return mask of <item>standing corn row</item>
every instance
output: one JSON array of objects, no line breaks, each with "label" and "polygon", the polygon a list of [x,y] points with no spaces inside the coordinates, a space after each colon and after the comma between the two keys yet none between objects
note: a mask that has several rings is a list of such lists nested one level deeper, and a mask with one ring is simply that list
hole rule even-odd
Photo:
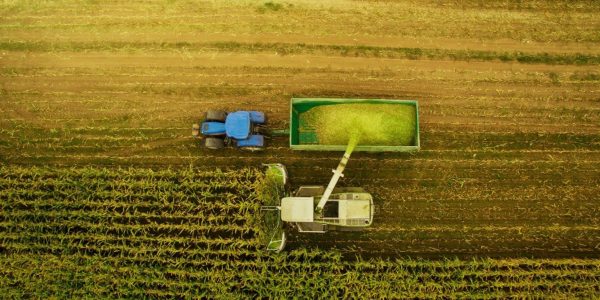
[{"label": "standing corn row", "polygon": [[9,298],[51,297],[68,298],[90,298],[187,297],[220,296],[226,298],[252,297],[365,298],[423,298],[443,295],[458,297],[554,296],[564,298],[599,295],[600,259],[581,260],[571,259],[537,260],[533,259],[426,260],[344,259],[339,252],[304,248],[275,255],[262,251],[260,219],[258,212],[268,191],[263,191],[265,176],[255,168],[230,171],[70,168],[66,169],[30,168],[3,166],[0,171],[0,293]]}]

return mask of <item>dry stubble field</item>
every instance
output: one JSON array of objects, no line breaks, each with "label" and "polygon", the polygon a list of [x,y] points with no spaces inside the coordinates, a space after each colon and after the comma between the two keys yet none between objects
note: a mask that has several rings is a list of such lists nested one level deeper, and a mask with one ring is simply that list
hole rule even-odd
[{"label": "dry stubble field", "polygon": [[[326,183],[342,153],[290,151],[285,138],[274,138],[266,152],[251,154],[228,150],[215,153],[201,148],[190,138],[190,125],[208,108],[265,110],[273,127],[286,126],[290,97],[347,97],[409,99],[419,100],[422,151],[412,154],[354,154],[341,185],[361,185],[375,195],[378,208],[374,226],[364,233],[331,233],[327,237],[292,234],[288,249],[337,249],[347,258],[395,259],[403,257],[432,259],[486,257],[505,259],[580,259],[592,265],[590,281],[598,282],[600,249],[600,23],[600,5],[595,1],[495,1],[389,1],[199,2],[189,1],[143,2],[47,1],[4,1],[0,9],[0,161],[8,175],[18,166],[85,167],[196,168],[200,171],[259,167],[261,163],[278,162],[287,165],[293,185]],[[14,217],[10,194],[4,193],[4,222]],[[12,255],[9,247],[0,247],[4,255]]]}]

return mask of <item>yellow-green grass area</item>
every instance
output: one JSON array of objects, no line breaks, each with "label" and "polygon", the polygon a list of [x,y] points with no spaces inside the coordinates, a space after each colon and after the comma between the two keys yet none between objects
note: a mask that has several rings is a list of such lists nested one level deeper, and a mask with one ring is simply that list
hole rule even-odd
[{"label": "yellow-green grass area", "polygon": [[415,107],[410,105],[396,104],[339,104],[333,105],[319,106],[311,109],[301,115],[302,123],[300,131],[314,131],[320,145],[347,145],[352,137],[357,139],[359,145],[400,146],[409,146],[414,144],[416,120]]}]

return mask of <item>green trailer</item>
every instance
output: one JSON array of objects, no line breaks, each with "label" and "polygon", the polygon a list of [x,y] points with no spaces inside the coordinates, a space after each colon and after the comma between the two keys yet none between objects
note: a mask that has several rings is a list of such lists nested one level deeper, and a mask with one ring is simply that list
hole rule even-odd
[{"label": "green trailer", "polygon": [[292,98],[290,110],[290,121],[289,140],[291,149],[296,150],[331,151],[343,151],[347,150],[349,137],[356,134],[361,136],[354,151],[375,152],[411,152],[420,150],[418,102],[413,100],[373,99],[312,98]]}]

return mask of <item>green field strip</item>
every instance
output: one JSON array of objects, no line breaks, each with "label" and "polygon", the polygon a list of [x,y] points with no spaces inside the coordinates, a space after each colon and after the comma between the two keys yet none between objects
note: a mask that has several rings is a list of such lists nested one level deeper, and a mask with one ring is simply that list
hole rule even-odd
[{"label": "green field strip", "polygon": [[[139,192],[147,190],[166,190],[201,191],[236,189],[250,190],[252,188],[245,185],[256,181],[259,174],[246,173],[252,177],[243,178],[243,174],[238,173],[234,175],[232,171],[216,171],[212,174],[178,173],[179,177],[173,178],[167,178],[163,177],[165,173],[158,172],[129,177],[117,173],[114,177],[105,176],[102,169],[73,169],[74,173],[63,175],[65,174],[49,173],[56,176],[44,176],[44,171],[51,170],[49,169],[31,167],[32,174],[16,174],[10,173],[16,168],[4,168],[0,167],[0,179],[4,180],[8,183],[18,186],[31,184],[41,188],[57,187],[59,189],[74,189],[83,191],[88,190],[92,191],[99,190],[112,190],[127,189],[128,191]],[[73,186],[73,181],[92,185],[88,186],[81,185]],[[40,181],[40,178],[47,179],[46,181]],[[181,170],[188,173],[191,170]],[[76,171],[83,171],[77,175]],[[93,172],[98,170],[98,174]],[[32,176],[27,179],[27,175]],[[18,179],[20,181],[10,181]],[[86,174],[87,171],[91,172]]]},{"label": "green field strip", "polygon": [[177,262],[181,265],[191,265],[195,260],[208,261],[206,260],[219,261],[247,261],[255,260],[260,254],[256,250],[240,249],[206,249],[202,248],[188,249],[174,248],[168,251],[170,253],[158,252],[155,248],[154,250],[134,248],[129,248],[125,246],[105,245],[98,247],[80,247],[74,246],[68,249],[62,245],[50,245],[32,244],[30,249],[26,245],[18,244],[7,245],[11,253],[18,254],[40,255],[49,254],[55,254],[67,256],[86,255],[101,258],[113,258],[122,259],[125,261],[135,261],[140,264],[172,263]]},{"label": "green field strip", "polygon": [[[530,150],[534,149],[547,150],[600,150],[600,138],[594,134],[586,133],[517,133],[511,134],[504,132],[488,133],[484,132],[429,131],[424,129],[420,134],[427,137],[427,149],[450,149],[461,148],[499,150]],[[53,135],[61,135],[54,137],[40,137],[40,132],[32,129],[19,130],[18,137],[14,137],[16,133],[0,132],[0,136],[8,145],[25,145],[35,148],[45,145],[49,148],[57,149],[70,148],[92,149],[127,148],[133,149],[152,142],[159,142],[185,144],[193,141],[186,128],[163,132],[159,130],[151,131],[141,131],[129,130],[120,135],[118,128],[113,128],[113,132],[121,136],[108,135],[100,130],[90,130],[88,134],[70,134],[68,128]]]},{"label": "green field strip", "polygon": [[[79,155],[65,155],[61,154],[45,155],[38,153],[23,152],[19,154],[5,151],[0,148],[4,158],[11,158],[13,164],[29,163],[31,165],[40,165],[42,161],[51,162],[48,160],[53,160],[52,165],[61,165],[69,167],[69,163],[86,161],[95,162],[101,166],[106,163],[113,167],[118,167],[118,162],[135,163],[139,165],[176,166],[188,166],[192,163],[197,163],[195,167],[205,167],[209,165],[215,167],[240,167],[245,163],[258,164],[265,161],[294,162],[305,159],[305,164],[321,162],[322,163],[335,163],[335,157],[325,158],[321,157],[305,158],[300,156],[282,159],[281,155],[275,155],[267,152],[264,154],[246,158],[238,157],[233,150],[226,150],[227,156],[204,157],[206,151],[199,150],[192,155],[188,153],[178,153],[146,154],[142,155],[138,153]],[[586,162],[595,162],[600,153],[599,151],[573,150],[499,150],[495,151],[485,150],[422,150],[417,157],[409,155],[404,155],[405,159],[412,162],[440,160],[438,162],[451,161],[459,162],[464,161],[496,161],[500,160],[511,161],[531,160],[538,161],[556,160],[560,162],[570,160]],[[376,159],[365,156],[364,160],[376,162]],[[287,149],[274,149],[278,151],[290,151]],[[389,155],[393,157],[403,157],[400,155]],[[41,161],[36,163],[36,159]],[[213,164],[208,164],[211,160]]]},{"label": "green field strip", "polygon": [[[118,167],[124,164],[141,167],[164,168],[182,168],[192,166],[200,168],[212,167],[231,168],[243,168],[249,165],[258,167],[262,163],[268,162],[293,163],[299,160],[306,160],[305,164],[330,163],[334,165],[338,161],[334,158],[315,158],[311,159],[291,158],[282,159],[280,155],[261,155],[254,157],[231,159],[235,155],[232,149],[230,157],[205,157],[203,152],[199,152],[193,155],[186,154],[170,155],[158,154],[98,155],[41,155],[37,153],[19,153],[8,152],[0,150],[0,162],[21,165],[43,165],[61,167],[69,167],[76,163],[84,165],[91,164],[107,167]],[[563,159],[582,160],[595,162],[594,158],[598,156],[600,152],[578,151],[550,151],[542,152],[520,151],[501,152],[481,151],[462,151],[453,153],[439,150],[427,152],[422,150],[417,159],[406,156],[406,160],[416,162],[424,160],[429,161],[440,159],[440,162],[447,161],[454,161],[459,162],[473,159],[473,155],[476,155],[477,159],[486,161],[493,160],[518,160],[529,157],[533,160]],[[582,183],[573,181],[572,184],[577,186],[588,183],[593,179],[587,179]],[[299,182],[306,182],[306,177],[300,174],[296,177]],[[323,168],[320,175],[316,173],[313,182],[317,178],[323,178],[325,172]],[[382,178],[381,180],[395,181],[395,178]],[[492,179],[479,182],[481,183],[492,182]],[[507,180],[495,180],[500,183]],[[561,182],[557,179],[550,182]]]},{"label": "green field strip", "polygon": [[515,62],[527,64],[591,65],[600,65],[600,55],[580,53],[572,54],[530,53],[517,51],[513,52],[501,52],[474,50],[463,50],[383,47],[372,46],[326,45],[282,43],[248,43],[230,42],[200,43],[180,42],[176,43],[164,42],[112,42],[108,41],[88,42],[41,42],[8,40],[0,40],[0,50],[26,52],[74,52],[97,51],[129,51],[133,49],[147,51],[175,51],[179,50],[192,51],[221,51],[245,53],[252,53],[275,52],[287,55],[295,55],[302,54],[340,56],[384,58],[393,59],[413,59],[472,61],[488,61]]},{"label": "green field strip", "polygon": [[[200,146],[193,143],[196,141],[191,141],[192,143],[184,144],[186,143],[181,142],[174,145],[171,143],[157,145],[147,144],[134,144],[130,147],[126,146],[110,146],[104,147],[99,145],[97,146],[57,146],[49,145],[33,147],[23,152],[23,156],[26,156],[30,150],[32,154],[37,152],[38,153],[53,152],[62,155],[75,155],[73,156],[88,155],[92,156],[95,155],[104,154],[117,157],[123,155],[146,155],[155,153],[159,153],[175,155],[182,153],[191,153]],[[4,149],[13,149],[16,147],[3,146]]]},{"label": "green field strip", "polygon": [[[478,73],[473,70],[466,70],[460,77],[441,72],[436,76],[429,73],[418,76],[401,69],[390,69],[389,74],[385,76],[374,76],[372,73],[358,70],[354,73],[338,74],[333,71],[329,74],[296,74],[291,76],[284,73],[276,73],[260,76],[250,74],[228,75],[214,75],[212,79],[199,75],[195,77],[177,73],[171,74],[117,76],[109,74],[105,75],[87,76],[86,80],[81,80],[81,75],[63,76],[37,76],[21,77],[5,76],[6,83],[2,93],[11,97],[8,103],[21,102],[25,97],[47,96],[43,98],[31,99],[36,104],[52,103],[81,104],[86,100],[91,104],[106,104],[99,100],[110,95],[116,99],[115,104],[143,102],[142,96],[148,94],[161,95],[155,103],[164,103],[168,100],[173,103],[190,104],[194,101],[188,97],[198,94],[215,97],[204,101],[214,105],[220,97],[240,97],[250,93],[259,93],[268,98],[278,98],[291,87],[293,93],[300,88],[296,84],[303,83],[303,89],[323,87],[325,82],[329,88],[336,88],[344,85],[340,81],[350,81],[356,86],[361,86],[367,94],[370,89],[379,89],[380,93],[392,95],[400,89],[409,90],[411,94],[406,98],[423,98],[415,97],[433,93],[445,98],[471,87],[472,95],[482,97],[490,94],[480,93],[496,87],[498,91],[520,96],[534,93],[542,96],[550,91],[561,90],[568,90],[585,97],[580,88],[591,87],[596,83],[595,77],[600,77],[596,72],[585,70],[592,67],[534,66],[538,68],[547,68],[547,71],[538,70],[522,71],[504,79],[498,79],[506,76],[504,72],[498,71],[485,74]],[[436,82],[436,90],[425,92],[415,90],[416,83],[427,84]],[[529,87],[531,90],[506,90],[512,87]],[[48,89],[49,82],[53,84],[52,89]],[[127,93],[132,95],[127,98],[123,97]],[[481,79],[484,76],[495,79]],[[62,68],[55,65],[56,70]],[[181,98],[172,96],[188,96]],[[446,89],[447,93],[439,92]]]},{"label": "green field strip", "polygon": [[[151,133],[152,128],[158,128],[163,127],[167,130],[174,130],[183,127],[201,119],[201,111],[194,112],[189,110],[189,105],[177,105],[173,103],[165,106],[170,106],[164,116],[144,117],[143,114],[156,112],[156,108],[141,107],[135,113],[130,110],[123,108],[112,110],[105,108],[100,111],[88,107],[76,108],[69,112],[61,111],[57,109],[42,111],[27,104],[19,104],[18,108],[12,112],[7,111],[8,115],[0,124],[4,124],[5,130],[16,127],[26,132],[43,124],[43,128],[55,130],[50,134],[55,135],[74,127],[81,131],[86,127],[88,132],[92,132],[98,128],[111,128],[107,133],[119,133],[133,130],[134,126],[139,126],[141,132]],[[459,110],[450,106],[434,108],[424,107],[422,114],[431,120],[423,123],[423,130],[449,128],[460,125],[477,127],[472,129],[480,131],[488,125],[494,131],[498,131],[500,126],[520,127],[543,126],[548,126],[548,128],[540,130],[540,134],[554,127],[564,127],[564,131],[581,130],[588,128],[596,128],[597,121],[600,121],[600,111],[594,108],[584,107],[555,109],[557,108],[516,107],[497,110],[490,105],[489,107],[463,108]],[[452,118],[463,118],[470,121],[459,124],[453,122]],[[515,108],[522,112],[518,115],[514,115]],[[30,117],[20,116],[24,113]],[[568,128],[574,126],[583,128]],[[272,110],[266,108],[267,113]],[[285,120],[276,120],[282,122]]]},{"label": "green field strip", "polygon": [[[67,76],[111,76],[129,78],[138,76],[147,78],[167,76],[171,78],[178,76],[185,78],[195,79],[204,78],[202,79],[212,78],[216,80],[220,78],[238,78],[253,79],[264,82],[269,79],[293,78],[305,76],[330,78],[331,76],[344,77],[349,77],[346,70],[334,69],[325,67],[307,66],[298,67],[288,66],[204,66],[198,65],[196,66],[166,66],[162,67],[148,66],[129,67],[117,66],[105,66],[101,68],[84,66],[54,67],[33,66],[29,67],[19,66],[0,66],[0,77],[10,78],[31,77],[50,77],[48,78]],[[384,70],[356,70],[356,74],[361,74],[379,77],[389,78],[400,71]],[[572,75],[582,76],[582,80],[593,79],[595,72],[580,71]],[[591,74],[593,78],[586,78]]]},{"label": "green field strip", "polygon": [[[49,198],[56,197],[83,196],[88,200],[99,199],[104,201],[113,197],[122,201],[131,202],[147,199],[154,199],[159,200],[163,197],[165,203],[177,201],[191,201],[195,202],[204,201],[220,197],[228,202],[234,202],[241,197],[235,194],[236,190],[235,187],[224,187],[217,185],[207,185],[198,190],[198,187],[190,189],[189,186],[184,185],[170,190],[163,188],[162,190],[147,188],[139,184],[130,188],[124,188],[119,191],[119,186],[106,186],[97,190],[87,189],[81,186],[81,182],[73,181],[67,181],[64,185],[72,184],[63,190],[53,190],[55,185],[42,183],[37,184],[25,185],[21,187],[14,187],[14,190],[7,189],[4,195],[19,196],[23,199],[29,199],[32,197]],[[36,191],[33,189],[45,189],[49,190]],[[246,202],[254,198],[245,198]],[[151,183],[144,183],[150,186]]]},{"label": "green field strip", "polygon": [[[205,7],[195,3],[188,6],[182,5],[159,6],[147,5],[125,8],[118,6],[89,7],[85,10],[80,9],[66,9],[66,5],[57,5],[49,9],[37,7],[34,12],[26,12],[22,8],[6,7],[8,11],[1,28],[6,36],[26,33],[52,37],[58,34],[89,38],[90,31],[101,39],[118,37],[122,40],[140,39],[141,34],[151,32],[162,40],[179,41],[168,34],[176,31],[184,34],[184,39],[192,39],[194,33],[217,34],[234,39],[231,35],[265,35],[272,38],[292,33],[320,38],[335,35],[349,37],[340,42],[351,44],[353,36],[369,38],[381,37],[398,38],[430,38],[441,37],[459,39],[479,39],[486,40],[507,39],[518,45],[527,42],[598,42],[598,37],[589,30],[578,30],[585,26],[598,26],[592,9],[575,9],[571,5],[559,10],[497,9],[460,9],[460,4],[453,3],[440,7],[415,3],[385,2],[342,6],[338,3],[302,3],[286,7],[280,3],[282,9],[273,10],[264,3],[240,3],[236,7],[220,5]],[[237,22],[224,22],[223,16],[235,18]],[[345,20],[343,26],[334,20]],[[386,19],[377,19],[384,15]],[[311,41],[306,37],[302,41]]]},{"label": "green field strip", "polygon": [[[209,222],[187,223],[180,223],[172,224],[159,222],[131,223],[116,223],[106,224],[97,222],[107,219],[101,218],[93,220],[84,216],[67,219],[61,219],[54,216],[36,218],[35,216],[23,216],[23,220],[18,220],[28,223],[28,230],[40,232],[51,232],[68,231],[77,228],[83,232],[114,233],[134,232],[141,233],[146,232],[154,234],[170,234],[175,233],[183,235],[188,235],[201,234],[210,232],[219,233],[224,235],[229,234],[234,235],[239,234],[253,233],[254,229],[250,224],[242,224],[244,225],[222,223],[210,224]],[[9,221],[2,221],[0,226],[8,231],[14,224]],[[248,221],[252,220],[249,216]],[[6,219],[10,220],[10,216]]]},{"label": "green field strip", "polygon": [[[310,262],[293,264],[293,260],[282,264],[260,263],[255,266],[240,270],[237,266],[225,266],[214,270],[155,266],[149,267],[127,264],[122,261],[106,258],[79,255],[65,260],[58,256],[45,254],[34,257],[26,255],[11,255],[2,260],[2,264],[8,267],[4,272],[11,274],[11,278],[26,278],[31,274],[39,273],[46,274],[57,263],[63,267],[30,283],[29,287],[19,283],[27,292],[45,282],[47,287],[42,291],[48,291],[47,283],[52,283],[52,287],[66,282],[67,278],[73,278],[72,272],[82,270],[75,277],[80,284],[79,288],[71,290],[87,295],[97,292],[106,293],[101,295],[134,295],[153,285],[161,285],[165,294],[179,295],[186,290],[177,288],[192,286],[197,288],[204,287],[208,291],[217,292],[220,288],[229,290],[228,295],[248,296],[258,294],[273,295],[267,291],[272,286],[288,286],[281,293],[297,292],[303,285],[297,286],[291,285],[291,280],[314,281],[311,293],[339,292],[350,282],[357,286],[359,291],[354,290],[357,296],[373,290],[376,286],[380,288],[386,287],[388,296],[401,295],[416,297],[437,292],[456,295],[474,296],[477,292],[487,296],[491,292],[506,296],[520,292],[529,294],[545,292],[546,296],[554,294],[562,294],[567,295],[597,293],[594,284],[598,277],[597,265],[588,265],[593,268],[587,271],[573,268],[571,262],[576,264],[578,260],[558,260],[558,265],[562,267],[563,278],[553,269],[548,271],[542,266],[549,266],[554,261],[536,264],[536,260],[518,260],[508,263],[511,268],[503,271],[489,271],[497,266],[497,260],[486,259],[473,261],[463,265],[456,266],[456,261],[436,262],[432,268],[429,261],[408,261],[380,262],[376,261],[362,262],[357,266],[342,263],[337,265],[335,260],[319,268],[319,273],[306,273],[312,267]],[[239,282],[239,280],[250,283],[252,288],[245,291],[234,285],[226,285],[225,282]],[[106,282],[101,289],[94,290],[84,282]],[[276,268],[281,271],[263,273],[267,267]],[[124,283],[115,285],[109,283],[114,280]],[[213,285],[207,284],[209,278],[213,278]],[[294,279],[285,274],[298,274]],[[26,263],[27,268],[15,267]],[[402,280],[403,285],[391,284]],[[355,277],[360,272],[360,277]]]},{"label": "green field strip", "polygon": [[[42,222],[37,222],[29,221],[20,221],[21,226],[26,226],[28,232],[43,234],[53,234],[69,232],[78,233],[76,232],[101,235],[148,236],[167,236],[171,235],[187,237],[192,239],[198,236],[206,236],[210,235],[216,238],[235,238],[246,239],[255,237],[256,229],[258,228],[228,224],[224,225],[173,224],[167,224],[161,223],[138,225],[140,224],[112,224],[109,226],[103,223],[95,223],[84,220],[39,220]],[[0,222],[0,228],[6,232],[22,232],[23,230],[13,227],[12,221]]]},{"label": "green field strip", "polygon": [[[165,133],[160,130],[154,130],[154,132],[159,134],[156,136],[152,136],[153,131],[149,134],[141,132],[124,131],[124,133],[132,134],[134,136],[128,136],[126,134],[115,136],[104,135],[105,131],[100,134],[101,130],[96,130],[96,136],[77,134],[69,134],[70,129],[60,129],[55,131],[61,131],[59,137],[39,137],[27,138],[27,141],[32,144],[56,144],[66,146],[91,146],[99,144],[97,143],[106,144],[113,146],[119,146],[130,145],[134,143],[179,139],[191,139],[191,134],[182,134],[180,133],[189,131],[189,128],[181,128],[170,134]],[[27,136],[35,136],[36,134],[35,130],[28,131],[30,132],[21,131],[20,134]],[[19,142],[25,139],[23,138],[7,137],[3,135],[3,138],[17,140],[15,141]],[[118,132],[118,128],[113,128],[115,132]]]},{"label": "green field strip", "polygon": [[[36,181],[41,179],[50,178],[60,179],[61,178],[81,178],[81,180],[106,179],[111,179],[110,184],[121,184],[120,180],[130,181],[134,181],[134,184],[141,180],[167,181],[186,182],[197,183],[202,186],[207,179],[211,179],[216,184],[220,182],[216,179],[221,179],[222,184],[227,184],[232,181],[253,181],[258,177],[263,175],[256,169],[247,168],[239,170],[223,170],[211,168],[209,170],[195,169],[173,169],[169,168],[157,169],[125,167],[112,168],[84,167],[53,168],[30,166],[4,165],[0,167],[0,177],[5,178],[16,178]],[[245,187],[241,184],[240,188]]]},{"label": "green field strip", "polygon": [[[92,185],[92,187],[85,187],[83,181],[64,181],[65,188],[44,183],[39,183],[28,185],[22,187],[8,188],[6,190],[0,191],[3,196],[22,200],[33,199],[47,199],[58,198],[71,199],[78,197],[88,200],[96,199],[101,200],[117,199],[121,201],[137,203],[141,200],[153,200],[171,204],[177,201],[196,201],[220,198],[229,204],[238,204],[241,202],[255,202],[256,197],[251,190],[251,185],[247,188],[236,189],[235,185],[228,186],[217,184],[200,186],[200,188],[183,185],[170,190],[156,188],[152,188],[151,183],[145,183],[136,185],[126,186],[120,190],[118,186],[106,186]],[[237,193],[247,194],[246,198]]]},{"label": "green field strip", "polygon": [[86,254],[101,257],[123,257],[155,259],[167,259],[179,257],[184,257],[190,260],[203,259],[222,259],[220,260],[247,258],[251,259],[255,258],[256,250],[250,250],[242,248],[225,247],[229,249],[220,249],[217,246],[212,249],[202,247],[198,248],[187,248],[167,246],[156,248],[131,247],[121,244],[110,245],[106,244],[94,245],[86,245],[79,243],[68,245],[63,242],[53,244],[33,244],[29,243],[30,248],[27,247],[28,244],[8,244],[5,248],[11,252],[17,254],[28,254],[32,256],[49,253],[70,256],[81,254]]},{"label": "green field strip", "polygon": [[[132,215],[131,214],[151,216],[155,213],[163,212],[167,216],[177,217],[183,215],[201,217],[226,212],[233,215],[254,209],[258,205],[257,201],[249,202],[232,202],[229,198],[217,197],[201,201],[172,198],[155,198],[151,197],[139,198],[135,198],[131,201],[122,197],[91,198],[84,194],[80,195],[70,193],[68,197],[62,197],[59,195],[53,195],[46,197],[33,197],[28,194],[26,198],[19,195],[24,193],[19,193],[7,192],[2,195],[6,202],[0,205],[10,211],[18,211],[20,208],[26,210],[32,208],[38,210],[50,211],[54,209],[59,210],[63,209],[112,213]],[[73,199],[79,199],[75,203]],[[188,203],[180,203],[185,200]]]},{"label": "green field strip", "polygon": [[194,236],[193,238],[172,236],[167,237],[137,236],[126,235],[120,236],[76,233],[72,234],[62,234],[58,233],[44,234],[21,232],[16,233],[4,233],[0,234],[0,239],[6,244],[21,244],[25,245],[29,244],[40,245],[61,245],[68,249],[73,247],[76,248],[83,247],[92,248],[96,246],[111,245],[117,246],[126,245],[131,248],[144,249],[160,249],[167,252],[173,249],[188,248],[194,249],[198,248],[209,249],[246,249],[254,251],[261,246],[256,240],[252,239],[210,237],[204,236]]},{"label": "green field strip", "polygon": [[[409,69],[397,68],[389,68],[385,70],[372,70],[354,69],[350,74],[347,70],[335,68],[312,68],[280,67],[268,69],[254,66],[239,67],[233,66],[222,66],[220,70],[213,67],[178,67],[148,68],[133,66],[125,70],[121,67],[104,66],[96,68],[49,66],[47,67],[26,67],[0,68],[0,78],[5,78],[8,84],[3,88],[2,94],[12,97],[6,103],[21,102],[23,97],[32,96],[30,100],[36,103],[68,103],[75,104],[87,102],[101,104],[108,94],[118,102],[136,103],[144,100],[144,96],[135,93],[140,90],[146,93],[160,93],[168,88],[169,93],[174,94],[186,92],[191,88],[209,94],[230,92],[234,89],[246,90],[254,89],[262,93],[268,93],[269,87],[282,93],[282,88],[292,88],[300,82],[311,87],[320,82],[328,82],[332,88],[341,81],[349,81],[367,87],[382,83],[386,83],[384,93],[395,93],[399,88],[406,89],[416,80],[423,83],[436,82],[438,89],[443,88],[449,91],[463,89],[467,87],[476,87],[480,90],[490,87],[513,87],[520,86],[534,88],[537,94],[550,90],[561,90],[568,89],[584,98],[586,93],[576,88],[591,87],[600,80],[600,73],[592,68],[574,66],[570,68],[555,66],[547,66],[545,70],[515,70],[511,72],[494,69],[483,71],[476,68],[464,70],[457,74],[447,67],[436,70],[425,70],[415,67]],[[418,96],[430,93],[437,94],[435,100],[451,98],[450,94],[437,91],[421,92],[414,90],[408,98],[423,98]],[[190,98],[168,97],[163,95],[164,99],[155,99],[156,103],[162,103],[167,100],[177,103],[191,103]],[[512,90],[511,95],[525,95],[528,102],[540,97],[531,94],[531,90]],[[63,89],[74,85],[85,90],[78,92]],[[579,100],[561,95],[552,95],[572,102]],[[45,86],[47,82],[53,82],[56,88],[50,91]],[[228,99],[216,97],[210,100],[226,101]],[[129,96],[125,97],[125,90],[130,90]],[[495,96],[482,94],[480,98]],[[44,99],[32,97],[45,95]],[[111,86],[114,90],[105,90]],[[208,103],[217,103],[206,99]],[[230,83],[222,83],[225,79]],[[522,105],[530,103],[518,102]],[[97,90],[89,89],[96,86]]]},{"label": "green field strip", "polygon": [[[401,170],[408,169],[410,165],[418,165],[424,168],[442,167],[445,163],[459,168],[483,166],[485,167],[510,168],[526,167],[531,168],[539,167],[565,166],[570,163],[585,170],[592,169],[600,162],[600,151],[576,150],[549,150],[545,151],[537,150],[499,150],[495,151],[483,150],[422,150],[418,155],[404,154],[406,155],[390,154],[386,161],[391,161],[387,170],[397,168]],[[315,153],[311,158],[304,153],[291,152],[286,146],[249,157],[239,156],[239,152],[231,150],[217,155],[209,155],[215,152],[199,149],[191,155],[187,153],[178,155],[138,155],[132,154],[128,157],[123,155],[111,155],[115,159],[147,159],[154,158],[158,160],[180,159],[200,162],[211,159],[215,161],[215,165],[197,165],[202,168],[219,167],[220,163],[228,159],[232,166],[236,166],[237,162],[246,161],[250,163],[260,160],[278,160],[288,163],[293,163],[292,168],[306,169],[318,163],[322,164],[335,163],[338,159],[334,152]],[[354,156],[358,170],[373,164],[381,165],[384,171],[386,164],[382,164],[377,155],[367,153]],[[68,158],[69,156],[59,155],[47,156],[24,153],[22,159],[47,157]],[[74,155],[70,157],[76,160],[84,157],[93,158],[108,158],[108,155]],[[408,163],[403,165],[403,160]],[[323,170],[316,167],[317,171]]]},{"label": "green field strip", "polygon": [[[216,197],[199,199],[193,199],[173,197],[159,197],[155,196],[151,193],[140,195],[146,197],[132,197],[125,192],[116,196],[107,193],[103,194],[106,197],[91,197],[86,194],[67,193],[62,195],[53,194],[33,193],[26,191],[7,191],[2,193],[2,199],[6,201],[2,206],[16,210],[21,209],[33,208],[43,210],[52,209],[56,203],[57,209],[70,208],[68,209],[95,210],[127,214],[136,213],[162,212],[174,214],[189,213],[199,214],[203,210],[210,213],[217,212],[226,212],[230,213],[241,212],[253,209],[259,204],[258,201],[251,201],[247,200],[233,201],[243,197]],[[79,201],[73,203],[73,199],[78,199]]]},{"label": "green field strip", "polygon": [[[594,179],[596,162],[583,162],[571,164],[565,163],[548,163],[533,165],[523,165],[507,163],[503,164],[501,160],[493,164],[483,164],[476,161],[465,163],[467,165],[452,168],[441,163],[434,165],[426,164],[417,160],[408,162],[411,166],[419,168],[418,176],[416,171],[406,166],[400,169],[394,169],[392,165],[379,171],[377,176],[361,173],[372,165],[378,166],[377,163],[365,163],[353,168],[349,168],[348,172],[357,180],[364,180],[369,178],[386,179],[403,179],[408,180],[412,179],[429,180],[444,182],[450,186],[461,183],[467,187],[471,184],[495,181],[519,181],[526,182],[531,181],[536,182],[545,179],[553,183],[559,183],[563,176],[572,176],[571,183],[580,186],[579,182],[588,182]],[[229,188],[215,186],[212,190],[204,186],[202,190],[196,189],[188,189],[184,186],[180,189],[192,192],[205,193],[205,198],[228,192]],[[327,177],[327,167],[315,168],[313,172],[317,178]],[[239,162],[260,163],[261,157],[254,160],[243,159]],[[529,177],[520,179],[512,176],[515,172]],[[141,197],[145,197],[143,190],[138,192],[134,190],[133,193],[140,193]],[[463,163],[459,160],[449,162],[458,165]],[[235,167],[236,163],[230,160],[229,167]],[[293,162],[295,160],[279,160],[285,163]],[[579,170],[569,168],[574,165],[578,166]],[[106,198],[101,192],[97,197]],[[131,157],[132,161],[141,157]],[[553,169],[539,169],[542,167],[548,167]],[[215,159],[215,163],[219,163],[220,159]],[[388,176],[396,173],[395,177]],[[173,197],[180,197],[177,193]],[[303,167],[296,170],[307,169]],[[319,160],[313,160],[314,164]],[[163,160],[169,157],[162,157]],[[311,165],[307,161],[306,165]]]},{"label": "green field strip", "polygon": [[[214,214],[208,214],[198,213],[193,215],[170,213],[157,214],[141,213],[137,211],[136,207],[132,207],[129,212],[124,213],[111,211],[102,212],[96,211],[70,209],[68,210],[52,210],[40,211],[14,210],[5,207],[5,211],[0,214],[1,216],[14,222],[27,221],[78,221],[103,222],[111,224],[125,224],[148,225],[149,230],[155,223],[177,225],[187,224],[193,229],[195,225],[208,226],[216,225],[214,226],[229,225],[244,226],[251,218],[246,213]],[[34,206],[34,209],[40,209],[40,207]]]},{"label": "green field strip", "polygon": [[[491,96],[467,93],[458,96],[462,91],[449,91],[449,95],[425,94],[416,96],[425,99],[420,101],[422,113],[433,116],[460,113],[455,106],[459,106],[468,112],[476,112],[486,115],[492,110],[497,113],[499,117],[507,116],[516,109],[521,110],[522,114],[514,114],[517,118],[526,112],[536,117],[547,115],[552,116],[558,113],[566,113],[570,118],[579,117],[581,121],[594,117],[599,112],[595,105],[595,93],[582,94],[578,89],[593,89],[594,84],[580,85],[569,85],[565,84],[560,91],[569,91],[570,98],[544,96],[548,91],[542,86],[526,95],[516,94]],[[115,96],[108,92],[99,92],[101,100],[91,100],[86,97],[79,97],[70,101],[71,95],[20,94],[13,91],[8,91],[6,96],[8,100],[2,103],[3,109],[8,113],[14,114],[25,111],[38,114],[44,118],[53,117],[59,119],[67,119],[67,115],[56,115],[59,113],[53,105],[65,104],[73,110],[90,111],[100,114],[108,114],[110,109],[122,110],[128,107],[137,107],[141,109],[148,100],[149,95],[141,96],[134,92],[122,92],[135,98],[140,97],[144,99],[136,100],[126,100],[119,96]],[[174,89],[174,93],[181,95],[152,95],[153,103],[158,107],[176,106],[176,108],[197,105],[206,105],[212,107],[238,107],[242,97],[233,95],[216,97],[208,95],[197,96],[193,95],[186,95],[184,90]],[[288,87],[277,88],[277,97],[272,97],[257,90],[252,94],[261,96],[245,101],[246,105],[259,106],[266,111],[273,113],[281,113],[286,111],[286,96],[289,95]],[[387,98],[394,94],[398,97],[407,97],[397,93],[379,96]],[[488,85],[486,89],[498,88],[498,85]],[[357,96],[368,96],[373,94],[361,93]],[[586,116],[581,114],[583,111],[592,115]],[[549,106],[548,101],[552,101],[556,103]],[[479,120],[469,120],[470,124]],[[456,80],[457,84],[462,85],[461,81]],[[151,129],[157,126],[146,126]],[[29,86],[30,90],[37,87]],[[171,125],[166,128],[178,127]],[[87,126],[79,127],[94,129]],[[529,88],[532,84],[523,86]],[[315,91],[312,95],[319,95]],[[294,89],[291,83],[289,88]],[[98,119],[97,116],[90,119]],[[18,114],[14,119],[18,119]]]}]

